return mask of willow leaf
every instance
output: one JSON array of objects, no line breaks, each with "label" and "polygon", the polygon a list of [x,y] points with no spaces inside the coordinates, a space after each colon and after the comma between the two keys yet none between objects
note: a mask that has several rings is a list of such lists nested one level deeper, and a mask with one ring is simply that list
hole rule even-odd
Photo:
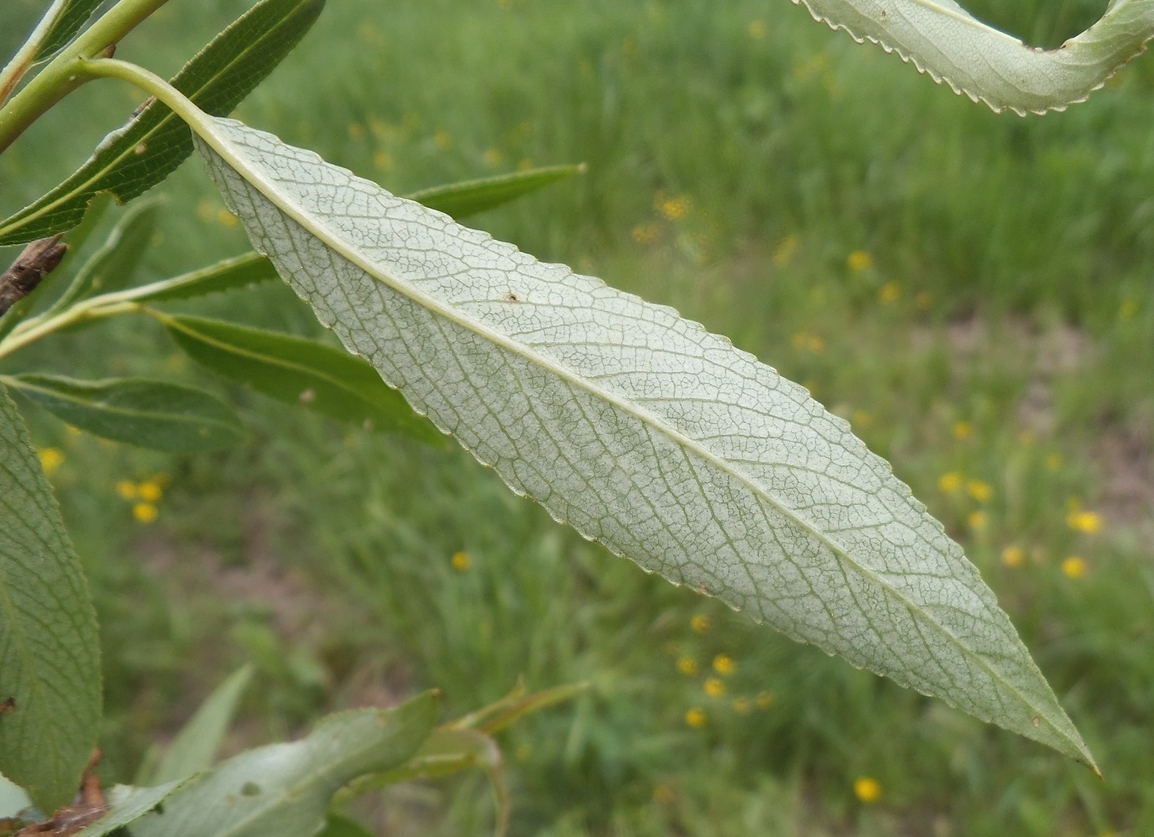
[{"label": "willow leaf", "polygon": [[804,641],[1092,764],[1091,756],[979,573],[892,471],[803,389],[694,322],[559,265],[546,264],[371,183],[238,122],[199,115],[189,109],[210,174],[256,246],[351,351],[365,357],[422,412],[498,473],[514,491],[540,501],[554,517],[647,569],[724,601]]},{"label": "willow leaf", "polygon": [[553,184],[584,172],[584,165],[562,165],[536,168],[491,177],[460,182],[426,189],[406,196],[428,207],[445,213],[458,220],[495,208]]},{"label": "willow leaf", "polygon": [[96,618],[81,567],[66,534],[60,514],[23,422],[6,392],[0,387],[0,560],[0,705],[0,772],[27,790],[40,810],[51,811],[72,799],[95,743],[101,713],[101,682]]},{"label": "willow leaf", "polygon": [[976,101],[983,101],[996,111],[1008,109],[1022,115],[1064,109],[1067,105],[1085,100],[1124,64],[1140,52],[1154,33],[1154,0],[1114,0],[1099,22],[1054,50],[1040,50],[980,22],[952,0],[793,0],[808,9],[815,19],[847,32],[858,41],[869,40],[898,55],[938,81],[943,81]]},{"label": "willow leaf", "polygon": [[73,40],[96,10],[103,0],[65,0],[44,40],[39,47],[34,60],[41,61],[49,58]]}]

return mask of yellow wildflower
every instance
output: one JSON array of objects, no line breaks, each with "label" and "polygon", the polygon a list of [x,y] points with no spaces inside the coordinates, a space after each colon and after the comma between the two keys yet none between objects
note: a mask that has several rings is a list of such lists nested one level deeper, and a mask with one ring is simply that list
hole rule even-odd
[{"label": "yellow wildflower", "polygon": [[954,437],[960,440],[964,440],[970,438],[973,434],[974,430],[973,423],[966,421],[961,421],[954,424],[952,431]]},{"label": "yellow wildflower", "polygon": [[882,286],[878,293],[878,299],[883,304],[891,304],[901,297],[901,287],[897,282],[891,281]]},{"label": "yellow wildflower", "polygon": [[494,168],[501,165],[503,163],[504,159],[503,153],[497,148],[490,148],[484,152],[483,159],[485,165]]},{"label": "yellow wildflower", "polygon": [[449,132],[443,129],[439,129],[434,136],[434,144],[441,150],[447,150],[452,146],[453,142],[452,137]]},{"label": "yellow wildflower", "polygon": [[968,516],[967,521],[970,528],[976,530],[984,529],[988,523],[988,515],[983,511],[974,511]]},{"label": "yellow wildflower", "polygon": [[725,654],[719,654],[714,659],[712,664],[715,671],[722,675],[730,675],[736,670],[736,662],[729,656]]},{"label": "yellow wildflower", "polygon": [[41,465],[46,475],[52,477],[64,462],[64,455],[58,448],[48,447],[37,451]]},{"label": "yellow wildflower", "polygon": [[705,712],[701,708],[695,707],[688,710],[685,715],[685,722],[692,728],[698,729],[704,726],[708,720]]},{"label": "yellow wildflower", "polygon": [[358,123],[350,123],[347,129],[349,138],[355,141],[360,141],[366,138],[366,130],[364,126]]},{"label": "yellow wildflower", "polygon": [[698,614],[691,619],[691,629],[698,633],[704,633],[708,631],[710,627],[710,620],[705,614]]},{"label": "yellow wildflower", "polygon": [[121,480],[116,483],[115,490],[120,497],[125,500],[135,500],[138,496],[138,489],[136,484],[129,480]]},{"label": "yellow wildflower", "polygon": [[142,500],[147,502],[154,503],[160,500],[163,494],[163,490],[160,484],[154,480],[150,480],[139,484],[136,488],[137,496]]},{"label": "yellow wildflower", "polygon": [[774,705],[776,698],[773,692],[763,691],[756,696],[756,703],[758,707],[763,710],[767,710]]},{"label": "yellow wildflower", "polygon": [[703,688],[708,695],[715,698],[723,696],[726,692],[726,687],[723,681],[718,678],[710,678],[705,681]]},{"label": "yellow wildflower", "polygon": [[871,254],[865,251],[857,250],[850,253],[847,259],[847,265],[849,269],[856,272],[860,272],[868,270],[872,267],[874,262]]},{"label": "yellow wildflower", "polygon": [[451,564],[453,568],[459,572],[465,572],[471,567],[471,559],[467,552],[459,551],[454,554],[451,558]]},{"label": "yellow wildflower", "polygon": [[690,198],[686,196],[667,197],[664,193],[659,192],[654,203],[655,210],[668,220],[678,220],[682,218],[688,213],[691,203]]},{"label": "yellow wildflower", "polygon": [[216,220],[219,225],[226,227],[233,227],[237,225],[238,221],[237,217],[227,209],[221,207],[216,215]]},{"label": "yellow wildflower", "polygon": [[800,242],[797,235],[791,234],[782,240],[776,248],[772,256],[774,264],[780,267],[789,263],[792,259],[798,248]]},{"label": "yellow wildflower", "polygon": [[987,502],[991,499],[993,492],[991,487],[985,482],[978,480],[970,480],[967,484],[967,490],[971,497],[979,502]]},{"label": "yellow wildflower", "polygon": [[1015,546],[1011,546],[1003,549],[1001,557],[1004,564],[1009,567],[1019,567],[1023,562],[1025,557],[1024,552],[1020,547]]},{"label": "yellow wildflower", "polygon": [[659,225],[655,223],[650,223],[635,226],[632,231],[632,237],[637,243],[647,245],[656,243],[660,237],[661,229]]},{"label": "yellow wildflower", "polygon": [[1052,472],[1057,472],[1063,467],[1063,457],[1057,453],[1051,453],[1046,456],[1044,464],[1047,469]]},{"label": "yellow wildflower", "polygon": [[384,151],[376,151],[373,156],[373,165],[378,169],[385,171],[392,171],[394,164],[392,156],[388,153]]},{"label": "yellow wildflower", "polygon": [[734,700],[732,705],[734,710],[738,713],[743,715],[748,714],[752,709],[752,703],[748,697],[739,697]]},{"label": "yellow wildflower", "polygon": [[1102,527],[1102,519],[1098,513],[1091,511],[1072,511],[1067,517],[1067,523],[1070,528],[1076,531],[1084,533],[1091,534],[1098,532]]},{"label": "yellow wildflower", "polygon": [[767,33],[767,26],[763,20],[758,19],[750,22],[748,26],[748,30],[749,36],[755,39],[761,39],[765,37]]},{"label": "yellow wildflower", "polygon": [[1087,567],[1086,562],[1081,557],[1075,556],[1070,556],[1065,559],[1061,565],[1062,572],[1068,577],[1072,579],[1080,579],[1087,573]]},{"label": "yellow wildflower", "polygon": [[866,804],[870,804],[875,802],[881,797],[881,785],[874,779],[866,775],[855,780],[854,785],[854,792],[857,798],[862,802]]},{"label": "yellow wildflower", "polygon": [[692,657],[684,656],[677,660],[677,667],[680,672],[686,676],[692,676],[696,674],[698,669],[697,663]]},{"label": "yellow wildflower", "polygon": [[133,516],[138,522],[147,524],[153,522],[158,516],[158,509],[154,504],[146,502],[141,502],[134,505],[133,510]]},{"label": "yellow wildflower", "polygon": [[940,477],[938,483],[939,490],[944,493],[951,494],[955,493],[962,487],[964,480],[963,476],[960,472],[954,471],[945,474]]}]

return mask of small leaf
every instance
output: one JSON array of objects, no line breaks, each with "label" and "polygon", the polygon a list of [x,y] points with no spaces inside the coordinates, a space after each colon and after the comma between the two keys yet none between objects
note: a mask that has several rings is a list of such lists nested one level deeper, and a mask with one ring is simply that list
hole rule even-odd
[{"label": "small leaf", "polygon": [[975,715],[1037,740],[1092,766],[1092,757],[980,574],[888,466],[801,388],[699,325],[560,265],[546,264],[351,174],[266,133],[185,109],[212,177],[260,252],[352,351],[367,357],[410,402],[497,472],[516,492],[540,501],[554,517],[654,573],[724,601],[785,632]]},{"label": "small leaf", "polygon": [[180,779],[155,787],[132,787],[121,785],[114,786],[108,793],[109,810],[103,817],[77,833],[75,837],[103,837],[136,821],[150,812],[163,810],[164,801],[184,783]]},{"label": "small leaf", "polygon": [[66,0],[65,5],[60,11],[35,56],[34,61],[41,61],[51,57],[74,39],[103,0]]},{"label": "small leaf", "polygon": [[[71,229],[81,221],[91,199],[99,192],[110,191],[122,205],[167,178],[193,150],[189,128],[162,104],[152,100],[124,126],[106,137],[83,167],[42,198],[0,223],[0,246],[27,242]],[[184,67],[173,80],[174,86],[211,114],[229,113],[261,82],[300,41],[320,13],[325,0],[262,0],[229,26]]]},{"label": "small leaf", "polygon": [[239,702],[252,677],[252,665],[246,665],[235,672],[214,690],[176,737],[154,774],[150,776],[146,784],[161,784],[183,778],[211,767],[220,744],[232,720]]},{"label": "small leaf", "polygon": [[545,167],[431,188],[409,195],[408,198],[431,208],[445,213],[458,220],[486,211],[585,171],[585,165],[563,165],[561,166]]},{"label": "small leaf", "polygon": [[2,379],[6,383],[71,425],[98,436],[125,443],[174,452],[194,452],[236,444],[244,440],[246,432],[231,408],[213,396],[202,391],[165,382],[141,379],[112,379],[97,381],[84,381],[58,376],[31,373]]},{"label": "small leaf", "polygon": [[0,391],[0,562],[0,702],[10,708],[0,713],[0,772],[27,791],[41,811],[52,811],[72,799],[96,741],[101,709],[101,676],[96,618],[80,564],[67,537],[59,511],[22,420],[7,393]]},{"label": "small leaf", "polygon": [[251,749],[188,781],[165,802],[163,813],[150,813],[132,825],[135,837],[310,837],[323,827],[330,798],[339,788],[362,775],[389,769],[411,757],[432,729],[438,708],[434,694],[427,693],[391,710],[356,710],[328,717],[304,740]]},{"label": "small leaf", "polygon": [[1102,18],[1087,30],[1052,50],[1036,49],[977,20],[952,0],[793,0],[807,8],[815,19],[826,22],[833,29],[845,29],[858,43],[869,40],[896,54],[940,83],[945,80],[956,93],[963,93],[975,101],[983,101],[996,111],[1009,109],[1021,115],[1064,109],[1070,104],[1083,101],[1129,60],[1142,51],[1154,32],[1154,0],[1132,0],[1110,4]]},{"label": "small leaf", "polygon": [[524,687],[520,684],[507,696],[448,724],[448,727],[458,729],[477,729],[487,734],[495,734],[524,716],[570,700],[580,694],[588,688],[588,684],[581,683],[550,688],[530,694],[525,693]]},{"label": "small leaf", "polygon": [[342,816],[330,814],[326,820],[324,828],[318,833],[316,837],[377,837],[357,822]]},{"label": "small leaf", "polygon": [[257,391],[287,403],[308,407],[328,416],[386,432],[402,432],[439,446],[444,444],[442,435],[428,422],[415,414],[401,395],[386,385],[371,364],[344,351],[312,340],[199,317],[161,315],[175,341],[195,360],[213,371],[251,387]]},{"label": "small leaf", "polygon": [[158,302],[193,298],[213,293],[233,290],[279,277],[270,261],[259,253],[251,252],[240,256],[223,260],[205,268],[141,287],[138,292],[131,295],[131,300],[139,302]]}]

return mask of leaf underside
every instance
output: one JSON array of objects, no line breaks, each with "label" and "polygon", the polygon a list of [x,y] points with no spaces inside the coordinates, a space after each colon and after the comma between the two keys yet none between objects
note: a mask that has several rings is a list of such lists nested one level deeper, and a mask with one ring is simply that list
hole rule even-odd
[{"label": "leaf underside", "polygon": [[0,703],[12,698],[14,708],[0,713],[0,772],[27,790],[40,810],[51,811],[70,800],[79,786],[80,773],[93,751],[101,712],[101,679],[96,618],[80,564],[68,539],[55,499],[33,450],[26,429],[9,396],[0,388],[0,551]]},{"label": "leaf underside", "polygon": [[498,473],[515,492],[539,500],[556,519],[672,581],[715,596],[790,635],[1091,764],[1091,756],[976,569],[889,468],[801,388],[694,322],[558,265],[548,265],[319,159],[234,121],[206,118],[198,123],[200,149],[224,198],[243,221],[255,246],[352,351],[367,358],[413,405]]},{"label": "leaf underside", "polygon": [[1009,109],[1021,115],[1064,109],[1070,104],[1084,101],[1124,64],[1144,50],[1145,43],[1154,35],[1154,0],[1116,0],[1098,22],[1084,32],[1051,51],[1034,48],[977,20],[952,0],[792,0],[808,9],[813,17],[835,29],[845,29],[856,41],[870,40],[916,66],[918,70],[997,111]]}]

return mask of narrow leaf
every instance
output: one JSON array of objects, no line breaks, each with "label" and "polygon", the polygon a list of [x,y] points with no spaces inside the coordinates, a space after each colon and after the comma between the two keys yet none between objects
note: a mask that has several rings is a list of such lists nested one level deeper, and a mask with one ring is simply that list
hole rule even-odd
[{"label": "narrow leaf", "polygon": [[98,381],[84,381],[58,376],[31,373],[2,379],[6,383],[71,425],[101,437],[138,446],[176,452],[196,452],[240,443],[245,437],[244,428],[231,409],[217,398],[202,391],[160,381],[140,379],[110,379]]},{"label": "narrow leaf", "polygon": [[96,618],[80,564],[67,537],[58,509],[23,422],[8,395],[0,390],[0,528],[0,703],[9,707],[0,714],[0,772],[27,791],[41,811],[51,811],[70,800],[78,788],[81,774],[93,750],[101,711],[101,679]]},{"label": "narrow leaf", "polygon": [[560,166],[533,168],[529,170],[431,188],[409,195],[409,199],[414,200],[428,207],[445,213],[458,220],[486,211],[585,171],[584,165],[564,165]]},{"label": "narrow leaf", "polygon": [[543,264],[511,247],[380,188],[268,134],[190,111],[210,173],[256,245],[351,351],[368,358],[415,406],[497,472],[515,491],[540,501],[554,517],[648,569],[725,602],[802,640],[1091,764],[1091,756],[979,573],[892,471],[799,386],[667,307],[652,305],[559,265]]},{"label": "narrow leaf", "polygon": [[34,61],[40,61],[49,58],[73,40],[103,0],[65,0],[64,4],[37,52]]},{"label": "narrow leaf", "polygon": [[402,396],[383,382],[380,375],[370,363],[336,348],[311,340],[220,321],[189,316],[162,317],[172,337],[192,357],[207,368],[284,402],[304,406],[334,418],[387,432],[402,432],[436,445],[443,445],[443,436],[427,421],[414,413]]},{"label": "narrow leaf", "polygon": [[[189,128],[161,103],[152,100],[124,126],[106,137],[89,160],[55,189],[0,224],[0,245],[23,243],[68,230],[80,222],[93,196],[102,191],[110,191],[122,205],[167,178],[193,150]],[[228,27],[185,66],[173,80],[173,85],[209,113],[228,114],[269,74],[303,37],[322,10],[325,0],[262,0]]]},{"label": "narrow leaf", "polygon": [[270,261],[260,254],[251,252],[240,256],[224,260],[205,268],[141,287],[138,292],[131,295],[131,300],[139,302],[159,302],[194,298],[208,294],[233,290],[279,277]]},{"label": "narrow leaf", "polygon": [[252,665],[246,665],[235,672],[214,690],[176,737],[154,774],[148,778],[147,785],[161,784],[181,779],[211,767],[214,762],[221,742],[233,718],[238,704],[252,677]]},{"label": "narrow leaf", "polygon": [[164,800],[182,785],[182,781],[178,780],[154,787],[132,787],[121,785],[114,786],[108,794],[109,811],[103,817],[77,833],[76,837],[103,837],[129,825],[150,812],[163,810]]},{"label": "narrow leaf", "polygon": [[358,710],[339,714],[322,721],[310,735],[298,742],[267,746],[247,751],[188,781],[165,802],[163,813],[151,813],[134,823],[132,831],[135,837],[310,837],[323,827],[329,799],[341,786],[364,774],[388,769],[409,759],[429,733],[436,718],[437,702],[432,694],[421,695],[392,710]]},{"label": "narrow leaf", "polygon": [[1063,109],[1070,104],[1083,101],[1122,66],[1140,52],[1154,33],[1154,0],[1121,0],[1111,3],[1103,17],[1089,29],[1053,50],[1036,49],[977,20],[951,0],[793,0],[807,8],[815,19],[826,22],[833,29],[844,29],[859,42],[869,40],[898,55],[938,81],[998,111],[1009,109],[1021,115]]}]

